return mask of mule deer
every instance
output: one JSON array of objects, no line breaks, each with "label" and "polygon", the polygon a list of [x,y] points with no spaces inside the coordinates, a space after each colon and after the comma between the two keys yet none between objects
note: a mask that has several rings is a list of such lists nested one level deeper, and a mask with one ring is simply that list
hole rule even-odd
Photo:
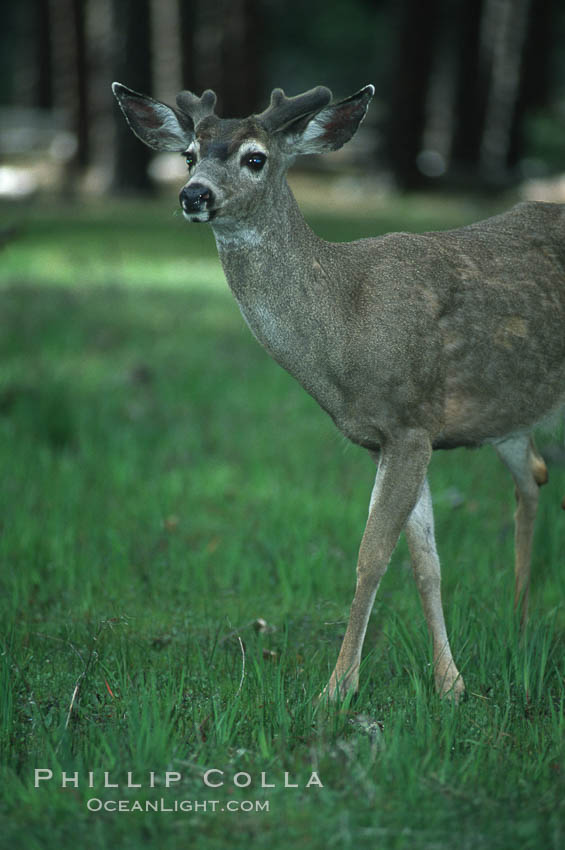
[{"label": "mule deer", "polygon": [[377,589],[402,529],[407,536],[414,574],[433,642],[435,686],[440,694],[459,698],[465,687],[452,657],[441,604],[439,563],[434,536],[432,505],[426,474],[432,450],[491,443],[512,474],[516,486],[515,545],[515,603],[526,617],[533,529],[540,485],[547,481],[547,470],[530,434],[536,423],[565,403],[565,206],[533,202],[520,204],[507,213],[453,231],[416,234],[399,233],[347,243],[330,244],[314,234],[301,215],[284,175],[297,155],[337,150],[355,134],[375,91],[370,84],[344,100],[333,102],[330,90],[321,86],[291,98],[275,88],[267,110],[241,120],[222,120],[214,114],[216,95],[209,89],[199,98],[186,90],[177,95],[175,109],[114,82],[113,91],[134,134],[156,151],[179,151],[186,159],[189,178],[179,194],[183,215],[190,222],[211,222],[226,279],[252,332],[272,356],[305,387],[349,440],[367,449],[377,465],[376,477],[358,559],[356,589],[339,657],[323,695],[333,700],[357,689],[362,646]]}]

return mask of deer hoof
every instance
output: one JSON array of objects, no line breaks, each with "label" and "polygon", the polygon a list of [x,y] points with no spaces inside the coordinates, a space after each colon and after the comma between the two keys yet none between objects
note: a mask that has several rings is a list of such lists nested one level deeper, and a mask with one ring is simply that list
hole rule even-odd
[{"label": "deer hoof", "polygon": [[332,674],[330,680],[321,693],[317,696],[315,701],[317,705],[343,704],[348,705],[356,695],[358,690],[358,680],[357,676],[345,676],[338,680],[336,676]]},{"label": "deer hoof", "polygon": [[448,673],[440,679],[436,678],[436,689],[440,697],[457,705],[465,698],[465,687],[463,679],[459,673],[452,674]]}]

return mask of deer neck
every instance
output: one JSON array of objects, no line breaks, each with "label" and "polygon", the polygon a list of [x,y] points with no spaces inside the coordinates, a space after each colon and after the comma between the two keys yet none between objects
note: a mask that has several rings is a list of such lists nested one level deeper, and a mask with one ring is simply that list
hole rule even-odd
[{"label": "deer neck", "polygon": [[[212,225],[220,258],[229,284],[236,298],[258,298],[264,284],[266,292],[272,289],[269,282],[282,276],[287,277],[290,264],[296,268],[303,268],[304,261],[311,257],[316,243],[320,242],[305,221],[287,182],[283,180],[282,185],[268,195],[254,213],[243,221],[221,218],[213,220]],[[269,280],[264,280],[265,271],[269,273]]]},{"label": "deer neck", "polygon": [[241,222],[218,219],[212,223],[219,254],[228,283],[250,328],[256,337],[285,368],[296,374],[292,360],[300,358],[301,342],[305,335],[305,317],[310,316],[310,325],[320,294],[314,280],[317,258],[326,243],[315,235],[305,221],[285,179],[273,198],[266,198],[264,206],[259,207],[254,215]]}]

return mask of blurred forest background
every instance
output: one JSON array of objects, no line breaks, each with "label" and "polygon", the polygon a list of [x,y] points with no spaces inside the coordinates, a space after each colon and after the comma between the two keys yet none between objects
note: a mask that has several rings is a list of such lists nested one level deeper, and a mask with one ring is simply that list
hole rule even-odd
[{"label": "blurred forest background", "polygon": [[263,109],[273,86],[282,86],[290,95],[320,83],[329,85],[339,98],[372,81],[378,93],[358,143],[339,160],[340,166],[374,173],[385,185],[404,190],[455,187],[463,190],[504,188],[565,170],[565,4],[557,0],[335,0],[330,4],[318,0],[124,0],[23,0],[5,5],[0,40],[0,152],[4,164],[0,173],[0,195],[20,197],[54,185],[68,195],[79,192],[151,193],[167,169],[131,135],[111,96],[110,82],[114,79],[171,103],[178,90],[212,88],[219,94],[219,115],[242,116]]}]

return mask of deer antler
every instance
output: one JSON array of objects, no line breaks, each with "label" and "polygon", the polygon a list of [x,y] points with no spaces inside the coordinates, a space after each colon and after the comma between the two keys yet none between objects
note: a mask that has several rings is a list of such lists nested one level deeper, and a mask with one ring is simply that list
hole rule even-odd
[{"label": "deer antler", "polygon": [[256,116],[269,132],[278,132],[300,118],[312,115],[328,104],[332,98],[332,92],[327,87],[318,86],[302,94],[288,98],[280,87],[272,91],[269,108]]},{"label": "deer antler", "polygon": [[207,88],[200,97],[187,90],[181,91],[176,98],[176,102],[179,109],[190,118],[195,126],[204,118],[214,114],[215,107],[217,98],[215,93],[211,90]]}]

